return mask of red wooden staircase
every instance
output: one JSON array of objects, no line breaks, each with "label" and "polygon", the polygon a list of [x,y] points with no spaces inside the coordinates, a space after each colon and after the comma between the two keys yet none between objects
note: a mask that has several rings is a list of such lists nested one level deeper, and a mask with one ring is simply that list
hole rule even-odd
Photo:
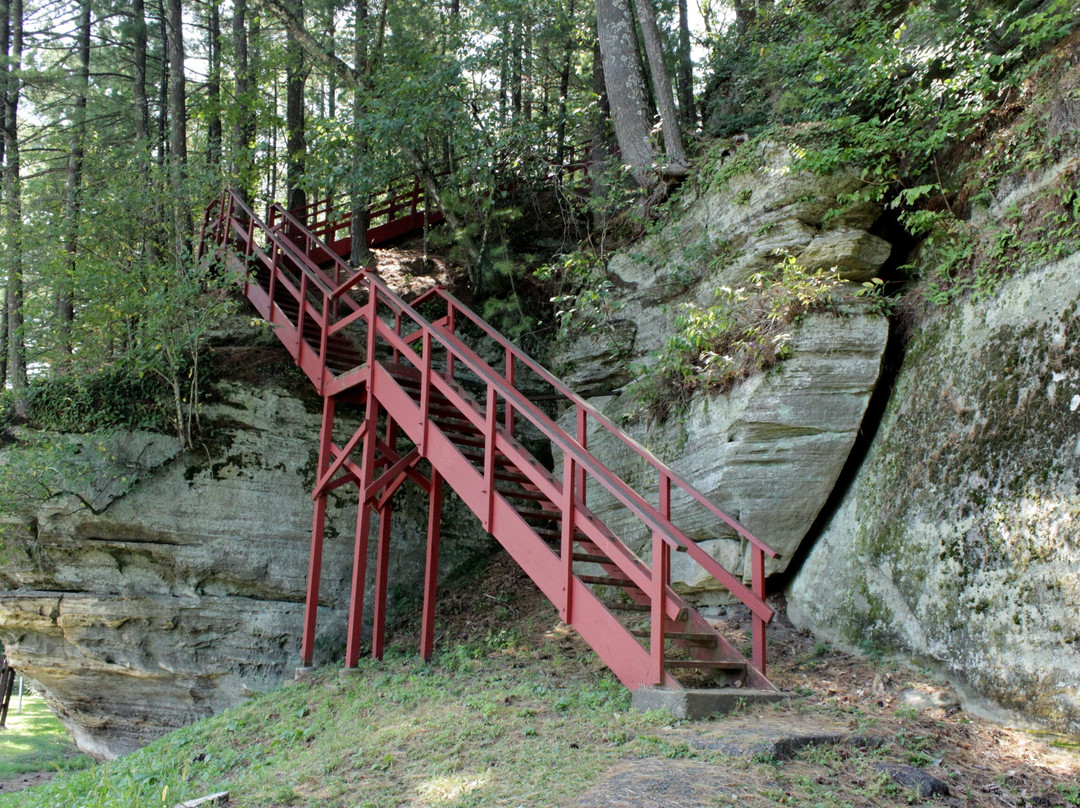
[{"label": "red wooden staircase", "polygon": [[[444,483],[449,484],[477,517],[626,686],[632,690],[648,686],[683,687],[685,682],[776,692],[765,676],[765,627],[774,614],[765,601],[764,557],[774,552],[442,288],[435,288],[407,304],[370,269],[352,270],[340,258],[340,239],[331,247],[318,237],[337,226],[323,221],[305,223],[278,206],[265,224],[233,192],[227,191],[207,209],[201,250],[242,279],[244,291],[324,399],[302,655],[303,665],[312,663],[327,493],[343,485],[356,485],[359,497],[345,666],[358,665],[369,537],[373,516],[378,517],[372,655],[380,659],[384,650],[389,559],[391,550],[390,515],[396,490],[410,480],[429,493],[426,569],[420,651],[425,660],[432,654],[440,523]],[[684,553],[750,609],[753,627],[750,661],[670,587],[671,552]],[[752,562],[749,587],[706,553],[673,522],[673,497],[681,514],[697,507],[741,537]],[[643,459],[656,481],[645,496],[633,489],[588,451],[588,437],[606,431]],[[648,561],[635,554],[589,507],[598,500],[624,510],[641,534],[653,537]],[[569,435],[520,390],[522,378],[544,383],[576,429]],[[341,446],[334,439],[335,410],[344,403],[364,407],[364,424]],[[548,440],[557,462],[546,468],[524,444]],[[499,357],[494,365],[481,358],[479,351]]]}]

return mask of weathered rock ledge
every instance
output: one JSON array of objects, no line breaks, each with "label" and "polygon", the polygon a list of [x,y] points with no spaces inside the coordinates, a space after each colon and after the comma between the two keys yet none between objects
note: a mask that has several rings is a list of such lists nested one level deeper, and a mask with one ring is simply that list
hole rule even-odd
[{"label": "weathered rock ledge", "polygon": [[[226,383],[219,390],[223,400],[203,412],[214,439],[184,455],[171,438],[149,433],[122,433],[88,439],[60,436],[72,450],[70,485],[31,513],[6,516],[0,573],[0,639],[15,666],[43,687],[50,702],[84,751],[105,758],[131,751],[163,733],[213,713],[284,680],[298,662],[312,513],[310,493],[314,478],[320,413],[317,398],[298,396],[281,387]],[[323,661],[338,660],[343,641],[355,520],[355,493],[344,487],[330,496],[317,647]],[[421,583],[427,503],[422,493],[406,485],[395,513],[391,603],[410,604]],[[490,547],[488,538],[455,498],[449,498],[441,565],[445,576]]]}]

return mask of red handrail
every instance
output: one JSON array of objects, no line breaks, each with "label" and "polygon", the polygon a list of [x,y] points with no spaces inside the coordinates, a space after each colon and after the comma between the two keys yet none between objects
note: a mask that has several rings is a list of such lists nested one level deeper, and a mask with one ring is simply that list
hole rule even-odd
[{"label": "red handrail", "polygon": [[[512,391],[518,400],[514,402],[520,411],[527,411],[534,426],[585,467],[594,467],[596,475],[605,479],[608,490],[618,488],[630,501],[617,497],[625,505],[636,511],[631,502],[646,508],[657,518],[664,518],[634,490],[610,471],[586,449],[584,438],[589,416],[657,471],[658,490],[664,486],[673,484],[746,539],[757,551],[774,558],[779,555],[633,438],[623,432],[606,416],[571,390],[549,371],[522,351],[446,290],[437,286],[415,299],[411,305],[403,302],[376,274],[363,270],[383,292],[386,303],[403,315],[408,315],[420,329],[433,328],[414,308],[426,300],[439,296],[447,305],[446,323],[454,323],[456,313],[463,315],[506,351],[506,367],[513,368],[515,362],[526,366],[554,388],[576,409],[579,435],[577,439],[572,438],[519,392],[505,376],[495,376],[499,388]],[[676,549],[686,551],[718,581],[717,567],[727,576],[732,575],[667,519],[663,519],[680,538],[670,542]],[[490,367],[454,337],[460,348],[470,352],[472,361],[465,362],[470,370],[485,381],[489,381]],[[279,209],[280,216],[309,240],[318,241],[313,233],[287,210]],[[335,266],[347,268],[347,264],[335,256]],[[757,596],[764,603],[764,592]],[[358,279],[351,279],[349,285],[354,285]],[[464,361],[466,357],[453,354]],[[584,462],[586,455],[592,462]],[[661,526],[650,524],[655,530]]]},{"label": "red handrail", "polygon": [[[367,320],[368,357],[374,356],[374,342],[381,339],[449,397],[454,388],[455,366],[469,371],[487,388],[486,415],[473,405],[460,410],[485,436],[485,473],[498,447],[512,449],[514,414],[520,415],[564,453],[564,475],[558,488],[540,477],[536,481],[554,503],[562,501],[569,491],[575,509],[584,512],[587,483],[591,478],[653,534],[655,567],[652,574],[631,551],[610,553],[613,566],[663,602],[654,601],[654,609],[666,603],[685,604],[668,583],[667,547],[685,553],[750,608],[754,622],[753,658],[760,670],[764,670],[764,626],[775,613],[765,602],[764,556],[777,554],[640,444],[620,431],[610,420],[510,342],[443,288],[432,289],[408,305],[372,269],[353,270],[332,252],[333,272],[329,275],[313,263],[305,251],[327,250],[312,228],[278,205],[271,214],[290,234],[302,240],[306,250],[290,244],[279,228],[266,226],[229,190],[218,205],[217,229],[224,246],[230,229],[237,233],[246,254],[266,261],[266,253],[255,245],[252,235],[256,229],[266,234],[273,254],[286,253],[301,276],[301,292],[313,285],[323,296],[323,308],[310,310],[320,326],[322,355],[329,335],[362,317]],[[748,542],[753,553],[750,589],[672,523],[670,509],[672,485],[703,506]],[[590,418],[649,464],[657,474],[657,503],[655,507],[609,469],[586,447],[587,424]],[[574,410],[578,436],[571,437],[514,386],[514,370],[517,363],[530,369],[559,393]],[[458,314],[466,318],[504,349],[506,372],[496,372],[454,334]],[[436,324],[429,321],[414,307],[434,298],[445,302],[446,314]],[[424,373],[436,348],[446,353],[446,373]],[[505,403],[505,426],[501,428],[492,420],[499,398]],[[376,316],[380,304],[393,312],[393,326]],[[354,289],[367,291],[367,302],[362,306],[347,293]],[[332,301],[345,300],[352,311],[341,317]],[[231,214],[236,206],[248,217],[240,226]],[[420,354],[410,348],[420,338]],[[301,301],[301,316],[308,309]],[[290,295],[299,293],[290,285]]]}]

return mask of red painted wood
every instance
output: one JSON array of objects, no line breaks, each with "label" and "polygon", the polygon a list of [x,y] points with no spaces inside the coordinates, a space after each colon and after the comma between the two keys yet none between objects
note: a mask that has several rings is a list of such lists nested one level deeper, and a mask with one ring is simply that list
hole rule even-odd
[{"label": "red painted wood", "polygon": [[[302,657],[310,663],[314,632],[326,492],[352,482],[359,498],[345,665],[358,664],[371,513],[377,507],[379,518],[372,654],[383,655],[390,551],[391,500],[396,490],[410,478],[430,494],[421,655],[431,655],[443,478],[448,480],[465,503],[628,687],[678,684],[665,667],[664,644],[681,644],[695,661],[746,664],[746,683],[766,689],[764,627],[774,612],[765,602],[764,558],[771,550],[544,369],[441,288],[421,297],[446,313],[430,322],[395,295],[372,270],[353,271],[338,257],[340,222],[330,201],[312,208],[303,217],[272,207],[269,228],[229,192],[207,209],[200,254],[211,260],[210,245],[219,245],[228,268],[244,279],[244,291],[325,399],[309,576],[309,607],[305,614]],[[746,662],[730,642],[716,634],[716,645],[688,644],[687,636],[716,633],[670,586],[670,551],[684,552],[749,606],[754,617],[753,663]],[[739,533],[751,546],[752,588],[725,570],[672,522],[671,495],[673,487]],[[656,470],[657,488],[639,494],[597,460],[588,450],[589,430],[608,432]],[[587,508],[586,492],[604,489],[608,501],[626,509],[654,538],[651,567],[633,553]],[[614,580],[649,618],[648,650],[590,589],[594,577],[575,573],[575,547],[581,558],[605,571],[596,581]],[[569,436],[515,387],[518,366],[532,370],[575,412],[575,436]],[[559,475],[541,466],[513,436],[518,421],[528,422],[564,454]],[[339,449],[332,441],[333,402],[337,399],[364,403],[366,428]],[[384,225],[422,221],[418,183],[387,193]],[[457,317],[466,318],[502,350],[502,370],[492,368],[456,333]],[[478,402],[456,379],[478,379],[486,392]],[[387,413],[388,430],[384,441],[373,430],[380,410]],[[431,484],[415,467],[422,458],[432,466]],[[499,480],[516,481],[513,501],[498,486]],[[367,333],[362,347],[347,335],[358,328]],[[446,357],[443,371],[436,370],[433,356]],[[398,448],[398,432],[414,444]],[[452,439],[438,424],[450,424]],[[350,457],[360,447],[359,465]]]}]

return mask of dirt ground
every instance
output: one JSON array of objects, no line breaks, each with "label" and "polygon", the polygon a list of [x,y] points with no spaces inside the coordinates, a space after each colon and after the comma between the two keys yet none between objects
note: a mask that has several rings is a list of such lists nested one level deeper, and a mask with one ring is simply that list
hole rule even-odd
[{"label": "dirt ground", "polygon": [[[923,803],[967,807],[1080,806],[1080,739],[1001,726],[967,712],[949,684],[903,660],[861,657],[818,641],[786,620],[783,598],[771,602],[780,612],[768,631],[771,681],[791,696],[787,701],[697,723],[677,722],[663,729],[663,757],[627,760],[608,772],[573,808],[686,808],[737,804],[745,808],[773,806],[891,806]],[[508,557],[501,555],[490,565],[477,586],[445,594],[440,601],[440,634],[447,637],[482,637],[511,625],[535,634],[536,643],[558,641],[564,650],[580,653],[583,665],[593,667],[601,664],[572,631],[557,623],[553,608]],[[749,620],[740,606],[715,622],[737,647],[748,640]],[[477,601],[492,603],[500,608],[485,609]]]},{"label": "dirt ground", "polygon": [[53,779],[58,772],[55,771],[29,773],[6,779],[0,779],[0,795],[23,790],[45,783]]}]

